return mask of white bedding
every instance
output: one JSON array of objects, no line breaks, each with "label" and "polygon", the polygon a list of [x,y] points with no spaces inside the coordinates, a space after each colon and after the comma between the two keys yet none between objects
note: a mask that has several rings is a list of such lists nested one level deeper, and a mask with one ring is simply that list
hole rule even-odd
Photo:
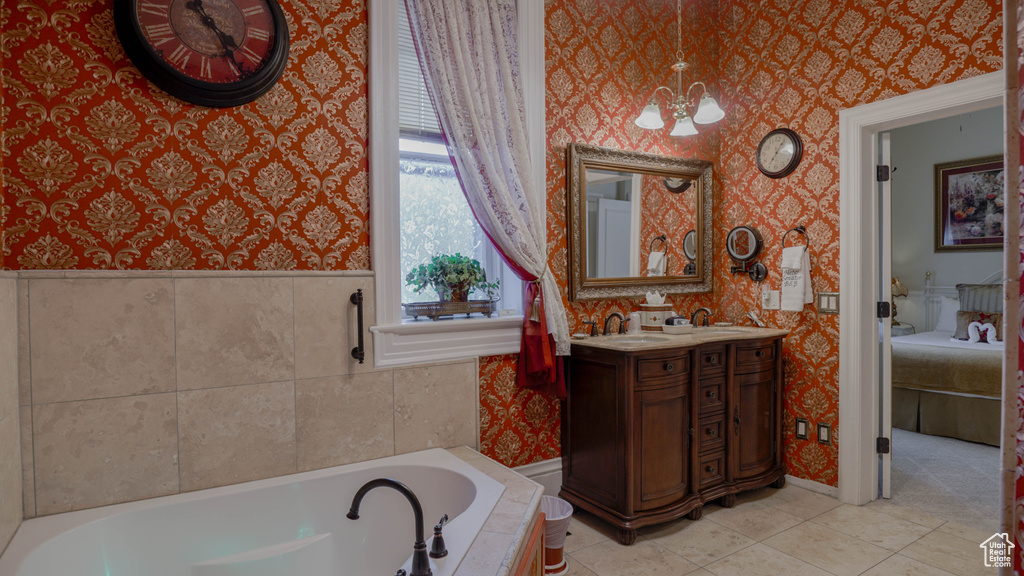
[{"label": "white bedding", "polygon": [[1004,347],[1002,342],[998,342],[994,344],[989,344],[985,342],[969,343],[968,341],[953,339],[953,331],[933,331],[931,332],[918,333],[904,336],[891,337],[891,342],[896,343],[954,348],[973,350],[1002,350]]}]

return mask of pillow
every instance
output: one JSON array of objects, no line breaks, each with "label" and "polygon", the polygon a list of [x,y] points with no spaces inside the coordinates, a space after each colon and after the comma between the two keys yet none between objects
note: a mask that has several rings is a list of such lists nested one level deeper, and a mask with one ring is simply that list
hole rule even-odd
[{"label": "pillow", "polygon": [[955,332],[957,327],[957,313],[959,309],[959,301],[953,298],[941,297],[939,307],[939,311],[934,330],[940,332]]},{"label": "pillow", "polygon": [[[982,312],[972,311],[958,311],[956,314],[956,330],[953,337],[960,340],[969,340],[968,326],[973,322],[990,323],[994,325],[996,329],[996,339],[1002,341],[1002,314],[987,314]],[[982,341],[986,340],[982,335]]]},{"label": "pillow", "polygon": [[959,309],[965,311],[980,311],[988,314],[1003,313],[1003,284],[957,284],[956,286],[959,296],[960,305]]}]

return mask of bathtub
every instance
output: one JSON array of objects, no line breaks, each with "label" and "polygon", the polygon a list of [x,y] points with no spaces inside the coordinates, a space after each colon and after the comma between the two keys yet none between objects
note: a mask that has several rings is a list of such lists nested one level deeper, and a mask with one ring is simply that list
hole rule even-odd
[{"label": "bathtub", "polygon": [[28,520],[23,523],[0,559],[0,575],[7,576],[300,576],[391,576],[401,567],[409,571],[415,538],[412,506],[398,491],[385,487],[371,490],[362,502],[358,521],[345,518],[354,494],[365,481],[386,476],[410,486],[423,507],[425,536],[429,550],[434,526],[444,513],[451,519],[443,530],[448,556],[429,560],[434,576],[452,575],[503,492],[504,486],[443,449],[431,450],[271,479]]}]

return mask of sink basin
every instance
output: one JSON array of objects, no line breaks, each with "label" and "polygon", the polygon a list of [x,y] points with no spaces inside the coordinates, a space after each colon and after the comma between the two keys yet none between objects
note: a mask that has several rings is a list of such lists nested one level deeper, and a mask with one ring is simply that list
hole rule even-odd
[{"label": "sink basin", "polygon": [[723,327],[699,327],[694,329],[694,335],[708,335],[732,333],[736,333],[747,332],[743,328]]},{"label": "sink basin", "polygon": [[616,338],[613,341],[617,344],[639,344],[650,343],[665,342],[669,340],[669,338],[653,336],[629,336]]}]

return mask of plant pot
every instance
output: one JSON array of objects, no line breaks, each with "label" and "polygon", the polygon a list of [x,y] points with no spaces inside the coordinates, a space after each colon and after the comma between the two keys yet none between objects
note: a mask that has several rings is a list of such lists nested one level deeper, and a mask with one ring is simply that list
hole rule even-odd
[{"label": "plant pot", "polygon": [[448,301],[455,302],[468,302],[469,296],[471,290],[469,286],[459,285],[451,286],[448,292]]}]

